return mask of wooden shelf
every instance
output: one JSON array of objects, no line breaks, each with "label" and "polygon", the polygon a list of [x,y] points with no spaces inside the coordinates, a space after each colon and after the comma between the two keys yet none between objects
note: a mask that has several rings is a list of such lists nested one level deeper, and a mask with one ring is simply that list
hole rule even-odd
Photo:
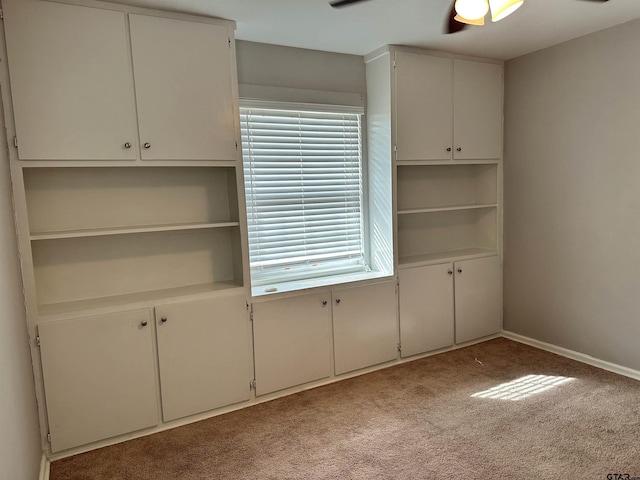
[{"label": "wooden shelf", "polygon": [[38,309],[40,316],[47,316],[87,310],[93,310],[125,305],[131,305],[133,309],[142,304],[153,303],[164,299],[216,292],[231,289],[244,288],[240,285],[233,282],[220,282],[216,283],[212,283],[135,293],[89,299],[60,303],[39,305]]},{"label": "wooden shelf", "polygon": [[423,265],[427,265],[437,263],[441,263],[444,261],[458,261],[468,259],[497,255],[498,253],[496,250],[480,248],[466,248],[468,249],[463,249],[439,252],[419,255],[408,256],[399,258],[399,264],[400,268],[408,268]]},{"label": "wooden shelf", "polygon": [[220,228],[235,227],[239,226],[239,222],[206,222],[204,223],[189,223],[179,224],[157,225],[96,229],[76,230],[53,232],[35,232],[30,235],[30,240],[34,241],[73,238],[94,237],[98,236],[121,235],[155,232],[207,229]]},{"label": "wooden shelf", "polygon": [[436,207],[420,208],[401,210],[397,211],[398,215],[404,215],[426,213],[439,212],[452,211],[467,210],[489,208],[496,208],[497,204],[494,203],[490,204],[478,204],[456,205]]}]

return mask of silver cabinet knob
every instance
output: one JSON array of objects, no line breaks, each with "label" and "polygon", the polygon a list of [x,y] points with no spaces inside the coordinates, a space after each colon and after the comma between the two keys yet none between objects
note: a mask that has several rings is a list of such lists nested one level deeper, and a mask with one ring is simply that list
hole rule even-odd
[{"label": "silver cabinet knob", "polygon": [[162,323],[166,323],[168,319],[166,318],[168,317],[161,317],[161,319],[160,319]]},{"label": "silver cabinet knob", "polygon": [[462,150],[462,148],[461,147],[457,147],[456,150],[456,151],[461,152]]},{"label": "silver cabinet knob", "polygon": [[447,147],[446,151],[449,152],[453,151],[452,150],[452,148],[451,147]]},{"label": "silver cabinet knob", "polygon": [[146,327],[148,324],[147,320],[143,320],[140,325],[143,327]]},{"label": "silver cabinet knob", "polygon": [[125,144],[123,145],[125,149],[127,149],[131,148],[131,143],[129,142],[125,142],[127,143],[123,143]]},{"label": "silver cabinet knob", "polygon": [[340,304],[341,303],[341,299],[339,298],[335,300],[336,304]]},{"label": "silver cabinet knob", "polygon": [[327,300],[323,300],[322,303],[323,306],[326,306],[328,304]]},{"label": "silver cabinet knob", "polygon": [[458,268],[457,271],[457,273],[462,273],[462,269],[460,268]]},{"label": "silver cabinet knob", "polygon": [[453,275],[453,271],[452,270],[448,270],[448,274],[451,275]]},{"label": "silver cabinet knob", "polygon": [[151,144],[147,142],[145,143],[143,144],[145,145],[143,145],[145,149],[149,149],[151,146]]}]

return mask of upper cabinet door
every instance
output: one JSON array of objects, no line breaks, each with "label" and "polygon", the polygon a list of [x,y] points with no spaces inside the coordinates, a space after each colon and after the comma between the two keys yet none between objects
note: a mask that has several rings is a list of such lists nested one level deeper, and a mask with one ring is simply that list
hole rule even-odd
[{"label": "upper cabinet door", "polygon": [[450,58],[438,57],[402,52],[396,52],[396,134],[397,160],[447,160],[451,158],[452,140],[452,62]]},{"label": "upper cabinet door", "polygon": [[9,67],[18,145],[18,158],[28,160],[127,160],[136,158],[135,147],[134,106],[124,13],[34,0],[12,0],[3,2]]},{"label": "upper cabinet door", "polygon": [[454,159],[496,159],[502,157],[502,130],[503,108],[502,65],[455,59],[454,64]]},{"label": "upper cabinet door", "polygon": [[235,160],[237,156],[236,143],[236,127],[232,84],[234,80],[232,52],[228,28],[223,26],[133,14],[129,16],[131,35],[141,151],[142,160]]}]

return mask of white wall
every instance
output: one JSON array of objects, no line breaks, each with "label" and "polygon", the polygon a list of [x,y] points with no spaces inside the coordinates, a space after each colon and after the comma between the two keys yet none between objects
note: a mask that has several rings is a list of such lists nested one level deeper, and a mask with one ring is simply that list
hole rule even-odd
[{"label": "white wall", "polygon": [[42,452],[41,452],[33,376],[30,357],[24,306],[11,199],[11,187],[6,149],[4,126],[0,109],[0,179],[0,478],[10,480],[34,480],[38,478]]},{"label": "white wall", "polygon": [[504,323],[507,330],[635,369],[640,370],[640,64],[640,21],[634,21],[509,61],[505,66],[505,206]]},{"label": "white wall", "polygon": [[360,56],[318,51],[243,41],[237,41],[236,46],[239,83],[268,86],[339,92],[364,93],[366,89],[364,58]]}]

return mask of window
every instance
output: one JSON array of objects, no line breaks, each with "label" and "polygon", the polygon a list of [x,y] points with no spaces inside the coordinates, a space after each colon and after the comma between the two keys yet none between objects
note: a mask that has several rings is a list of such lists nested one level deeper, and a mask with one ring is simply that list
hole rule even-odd
[{"label": "window", "polygon": [[361,137],[361,113],[357,109],[339,107],[332,109],[293,106],[246,100],[240,109],[251,277],[252,287],[329,277],[340,283],[337,277],[369,270],[366,260],[365,223]]}]

